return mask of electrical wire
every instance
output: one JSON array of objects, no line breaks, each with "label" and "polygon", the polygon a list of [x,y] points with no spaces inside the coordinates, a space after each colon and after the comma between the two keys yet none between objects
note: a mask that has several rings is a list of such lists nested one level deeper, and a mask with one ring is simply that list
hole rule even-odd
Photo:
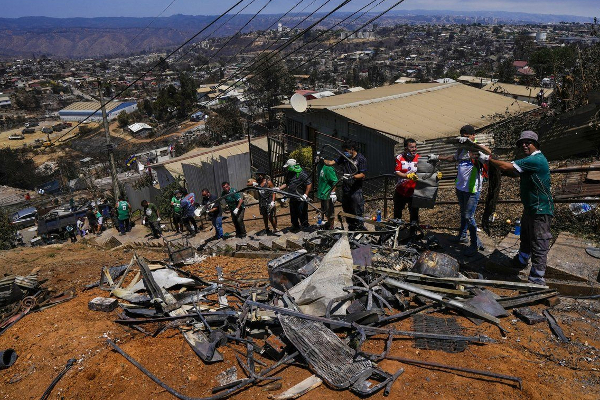
[{"label": "electrical wire", "polygon": [[[236,7],[245,0],[238,0],[236,3],[206,26],[204,27],[170,53],[163,59],[158,62],[148,70],[146,71],[140,76],[133,81],[122,90],[118,93],[110,98],[105,104],[109,103],[118,97],[128,89],[136,83],[142,79],[170,57],[201,34],[207,29],[219,20],[225,15]],[[90,115],[81,121],[75,126],[54,141],[58,141],[62,138],[67,135],[84,122],[93,116],[94,114],[102,109],[101,106]]]}]

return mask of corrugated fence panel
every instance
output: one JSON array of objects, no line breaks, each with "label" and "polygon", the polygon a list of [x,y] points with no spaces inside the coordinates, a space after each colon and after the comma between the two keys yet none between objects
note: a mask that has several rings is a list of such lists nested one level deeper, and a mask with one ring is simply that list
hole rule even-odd
[{"label": "corrugated fence panel", "polygon": [[159,166],[154,168],[154,172],[156,172],[157,180],[161,188],[164,188],[175,180],[171,173],[164,167],[163,166]]},{"label": "corrugated fence panel", "polygon": [[153,187],[145,187],[141,189],[137,189],[133,188],[130,184],[125,184],[125,188],[127,199],[131,206],[133,211],[141,209],[141,201],[146,200],[150,202],[155,202],[157,198],[161,196],[161,191]]},{"label": "corrugated fence panel", "polygon": [[[215,159],[212,161],[213,169],[213,174],[215,185],[218,189],[219,194],[221,191],[221,186],[222,182],[229,180],[229,177],[227,163],[227,159],[221,156],[220,155],[219,159]],[[240,188],[235,188],[238,189]]]},{"label": "corrugated fence panel", "polygon": [[230,184],[234,187],[238,189],[244,188],[246,186],[247,180],[250,176],[250,160],[249,153],[245,153],[227,157],[227,164]]}]

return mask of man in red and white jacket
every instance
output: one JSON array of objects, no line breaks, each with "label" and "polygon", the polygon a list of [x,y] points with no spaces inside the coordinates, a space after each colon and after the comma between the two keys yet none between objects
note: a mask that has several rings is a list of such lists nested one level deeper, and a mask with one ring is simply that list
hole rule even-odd
[{"label": "man in red and white jacket", "polygon": [[394,219],[402,219],[402,212],[406,205],[408,205],[411,227],[411,231],[415,231],[419,221],[418,208],[412,208],[412,198],[417,179],[417,164],[419,157],[417,153],[417,144],[414,139],[410,138],[404,140],[404,152],[396,156],[396,160],[395,173],[398,177],[398,181],[394,193]]}]

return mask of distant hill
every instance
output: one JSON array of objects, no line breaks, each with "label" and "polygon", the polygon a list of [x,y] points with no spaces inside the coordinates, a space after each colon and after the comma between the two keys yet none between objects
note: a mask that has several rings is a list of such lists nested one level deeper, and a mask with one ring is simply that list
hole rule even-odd
[{"label": "distant hill", "polygon": [[[140,52],[172,49],[184,42],[216,18],[216,16],[203,16],[175,15],[170,17],[152,18],[109,17],[89,18],[58,18],[40,17],[0,18],[0,57],[6,58],[46,56],[64,58],[100,58],[110,56],[135,54]],[[469,12],[414,10],[392,11],[376,23],[381,25],[432,23],[556,23],[564,21],[571,22],[592,22],[591,18],[568,16],[503,12]],[[229,36],[237,32],[251,16],[239,15],[232,18],[228,17],[222,19],[196,39],[201,40],[209,36]],[[280,15],[271,14],[256,17],[244,30],[246,32],[266,29],[275,23]],[[336,13],[317,28],[327,28],[348,15],[347,13]],[[287,28],[297,24],[305,15],[295,15],[282,21]],[[352,26],[343,26],[348,29],[355,29],[371,17],[369,14]],[[314,15],[300,27],[305,27],[323,15]]]}]

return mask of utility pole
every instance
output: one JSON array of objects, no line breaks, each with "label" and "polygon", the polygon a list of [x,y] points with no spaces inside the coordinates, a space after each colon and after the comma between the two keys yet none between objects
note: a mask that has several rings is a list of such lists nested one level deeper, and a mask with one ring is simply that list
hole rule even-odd
[{"label": "utility pole", "polygon": [[101,81],[98,78],[98,84],[99,96],[101,107],[104,128],[105,132],[107,149],[109,158],[109,162],[111,171],[111,175],[113,188],[114,202],[118,201],[120,192],[118,183],[118,179],[115,164],[113,151],[113,147],[110,141],[109,123],[108,122],[105,106],[103,98]]}]

